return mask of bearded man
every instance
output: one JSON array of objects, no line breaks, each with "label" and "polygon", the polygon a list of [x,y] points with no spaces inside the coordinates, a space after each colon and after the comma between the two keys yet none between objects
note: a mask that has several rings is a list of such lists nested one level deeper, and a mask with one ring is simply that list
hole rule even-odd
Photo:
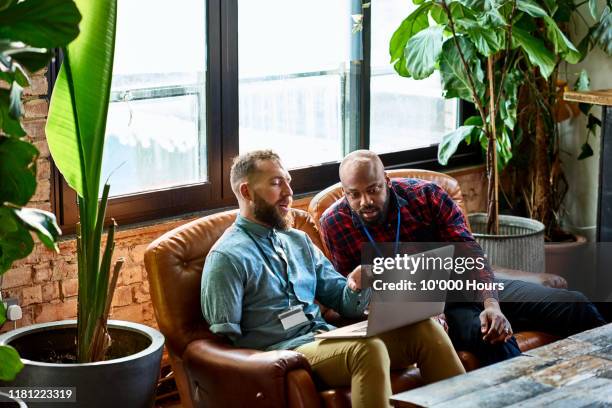
[{"label": "bearded man", "polygon": [[303,353],[318,378],[330,387],[351,386],[351,400],[353,408],[368,407],[375,408],[388,407],[391,394],[390,369],[406,367],[416,362],[426,382],[437,381],[465,372],[444,329],[430,319],[370,338],[355,340],[314,340],[316,331],[327,331],[335,328],[324,321],[315,300],[347,317],[359,317],[368,305],[371,289],[360,290],[359,265],[345,277],[336,272],[329,261],[304,232],[292,228],[291,212],[292,194],[290,175],[274,152],[265,150],[243,154],[235,159],[230,174],[232,189],[238,200],[240,211],[235,222],[222,236],[210,251],[205,261],[201,289],[201,307],[213,333],[226,336],[237,346],[265,350],[287,349]]}]

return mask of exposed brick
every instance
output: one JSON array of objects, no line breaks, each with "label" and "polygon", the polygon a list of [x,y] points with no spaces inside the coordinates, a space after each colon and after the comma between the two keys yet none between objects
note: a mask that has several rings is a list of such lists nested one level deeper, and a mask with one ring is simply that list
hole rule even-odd
[{"label": "exposed brick", "polygon": [[60,295],[59,282],[55,281],[57,282],[53,282],[42,285],[42,301],[45,302],[49,302],[53,300],[59,299]]},{"label": "exposed brick", "polygon": [[43,158],[46,159],[50,157],[50,153],[48,145],[46,140],[42,139],[34,142],[34,146],[38,149],[39,153],[39,158]]},{"label": "exposed brick", "polygon": [[52,272],[49,263],[45,263],[41,265],[34,265],[32,276],[32,282],[35,284],[45,283],[50,281]]},{"label": "exposed brick", "polygon": [[132,295],[132,288],[129,286],[116,287],[112,302],[112,306],[118,307],[123,306],[131,305],[133,300]]},{"label": "exposed brick", "polygon": [[61,298],[65,298],[75,296],[78,294],[78,279],[67,279],[60,281],[60,288]]},{"label": "exposed brick", "polygon": [[17,323],[17,328],[25,327],[30,325],[33,324],[33,306],[22,307],[22,319],[18,320]]},{"label": "exposed brick", "polygon": [[48,82],[46,76],[42,75],[35,75],[30,78],[30,86],[25,88],[24,89],[24,96],[46,96],[48,89]]},{"label": "exposed brick", "polygon": [[41,159],[37,160],[37,180],[50,180],[51,174],[51,165],[49,160],[45,159]]},{"label": "exposed brick", "polygon": [[33,120],[27,120],[23,121],[23,127],[29,137],[33,140],[41,140],[45,139],[46,133],[45,134],[46,119],[35,119]]},{"label": "exposed brick", "polygon": [[50,180],[38,180],[36,191],[34,195],[31,200],[34,201],[46,201],[50,200],[51,192],[51,187]]},{"label": "exposed brick", "polygon": [[143,304],[143,318],[142,323],[148,322],[155,321],[154,312],[154,310],[151,302],[146,302],[148,303]]},{"label": "exposed brick", "polygon": [[30,202],[28,203],[28,207],[36,208],[42,210],[50,212],[52,212],[51,202],[47,201],[43,201],[41,202]]},{"label": "exposed brick", "polygon": [[76,263],[68,262],[67,263],[64,259],[60,259],[53,262],[52,271],[52,275],[51,280],[55,281],[59,280],[63,280],[67,279],[76,278],[78,274],[78,267]]},{"label": "exposed brick", "polygon": [[56,303],[45,303],[34,306],[34,322],[38,323],[62,320],[76,317],[77,311],[77,300],[75,296],[74,298],[67,299],[62,302]]},{"label": "exposed brick", "polygon": [[112,313],[112,318],[119,320],[125,320],[135,322],[142,322],[144,314],[144,309],[142,304],[133,304],[125,306],[113,308]]},{"label": "exposed brick", "polygon": [[48,113],[48,102],[44,99],[34,99],[24,103],[25,116],[24,114],[25,119],[34,118],[45,118]]},{"label": "exposed brick", "polygon": [[120,286],[126,286],[138,282],[142,282],[142,265],[136,265],[129,267],[125,267],[121,270],[117,285]]},{"label": "exposed brick", "polygon": [[151,301],[150,295],[149,288],[149,283],[146,281],[144,281],[140,284],[133,285],[134,296],[134,300],[138,303],[142,303]]},{"label": "exposed brick", "polygon": [[36,286],[23,288],[22,292],[22,296],[21,305],[26,306],[33,304],[42,303],[42,294],[41,285]]},{"label": "exposed brick", "polygon": [[3,299],[13,298],[17,299],[18,303],[21,304],[22,298],[22,293],[23,287],[18,287],[16,288],[9,289],[5,290],[2,290],[2,295]]},{"label": "exposed brick", "polygon": [[144,260],[144,254],[146,249],[148,245],[148,243],[144,243],[146,244],[137,245],[130,249],[130,257],[135,264],[143,264]]},{"label": "exposed brick", "polygon": [[2,283],[2,288],[5,289],[28,285],[32,283],[32,270],[31,266],[25,266],[23,267],[11,269],[4,273]]}]

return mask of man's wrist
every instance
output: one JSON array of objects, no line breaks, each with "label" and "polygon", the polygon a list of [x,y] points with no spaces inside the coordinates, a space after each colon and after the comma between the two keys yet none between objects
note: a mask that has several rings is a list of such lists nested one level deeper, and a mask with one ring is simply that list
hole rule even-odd
[{"label": "man's wrist", "polygon": [[483,303],[485,309],[495,309],[499,310],[500,308],[497,299],[493,298],[486,298]]}]

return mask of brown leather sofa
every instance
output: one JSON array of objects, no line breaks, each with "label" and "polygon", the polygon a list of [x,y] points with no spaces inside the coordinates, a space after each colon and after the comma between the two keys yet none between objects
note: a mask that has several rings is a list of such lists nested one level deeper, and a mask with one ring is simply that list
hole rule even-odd
[{"label": "brown leather sofa", "polygon": [[[200,301],[200,282],[204,260],[211,247],[236,218],[237,210],[214,214],[191,222],[167,233],[150,244],[145,253],[145,262],[154,309],[159,328],[166,337],[168,349],[183,407],[297,407],[303,408],[320,407],[350,407],[350,389],[325,389],[317,385],[306,359],[299,353],[292,351],[261,352],[256,350],[234,348],[225,338],[211,334],[201,314]],[[413,367],[392,372],[392,385],[394,393],[416,387],[422,384],[418,369]],[[463,201],[457,182],[450,177],[431,172],[416,171],[410,175],[435,180],[463,206]],[[319,248],[324,249],[313,218],[305,211],[293,210],[295,218],[294,227],[305,231]],[[547,343],[554,338],[543,333],[517,333],[518,344],[525,350]],[[316,215],[332,202],[332,197],[326,194],[334,189],[328,189],[317,196],[310,209]],[[473,369],[479,365],[470,353],[458,352],[467,369]],[[334,311],[322,308],[323,316],[332,324],[337,323],[339,316]],[[547,277],[539,277],[534,280],[549,281]]]}]

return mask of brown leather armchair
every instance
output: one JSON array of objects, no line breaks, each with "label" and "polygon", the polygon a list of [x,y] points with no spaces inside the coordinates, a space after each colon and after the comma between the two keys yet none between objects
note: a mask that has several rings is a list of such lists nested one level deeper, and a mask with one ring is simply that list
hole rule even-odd
[{"label": "brown leather armchair", "polygon": [[[303,408],[326,407],[350,407],[350,389],[317,391],[308,362],[301,354],[293,351],[262,352],[254,350],[235,348],[222,337],[212,334],[201,314],[200,301],[200,283],[204,260],[212,246],[227,228],[234,222],[237,212],[233,210],[211,215],[191,222],[167,233],[150,244],[145,253],[145,264],[150,284],[150,292],[159,329],[166,337],[166,343],[183,406],[188,407],[297,407]],[[417,369],[413,367],[405,370],[398,370],[392,373],[392,384],[394,392],[410,389],[422,384]],[[316,246],[323,247],[314,223],[308,213],[294,209],[294,227],[306,231]],[[324,317],[332,323],[338,320],[338,314],[321,306]]]},{"label": "brown leather armchair", "polygon": [[[460,207],[469,225],[465,203],[459,184],[456,179],[448,175],[432,171],[417,169],[396,169],[387,171],[388,178],[415,178],[430,181],[435,183],[446,191]],[[497,277],[522,280],[558,288],[567,288],[567,282],[561,276],[543,273],[538,274],[494,266],[494,272]],[[324,211],[343,195],[340,183],[336,183],[315,195],[310,202],[308,210],[319,230],[320,228],[320,218]],[[548,343],[555,340],[555,337],[542,332],[521,332],[514,334],[522,352]],[[472,353],[464,351],[457,352],[465,368],[469,371],[479,367],[479,363],[477,359]],[[325,253],[329,257],[328,249],[324,248]]]}]

